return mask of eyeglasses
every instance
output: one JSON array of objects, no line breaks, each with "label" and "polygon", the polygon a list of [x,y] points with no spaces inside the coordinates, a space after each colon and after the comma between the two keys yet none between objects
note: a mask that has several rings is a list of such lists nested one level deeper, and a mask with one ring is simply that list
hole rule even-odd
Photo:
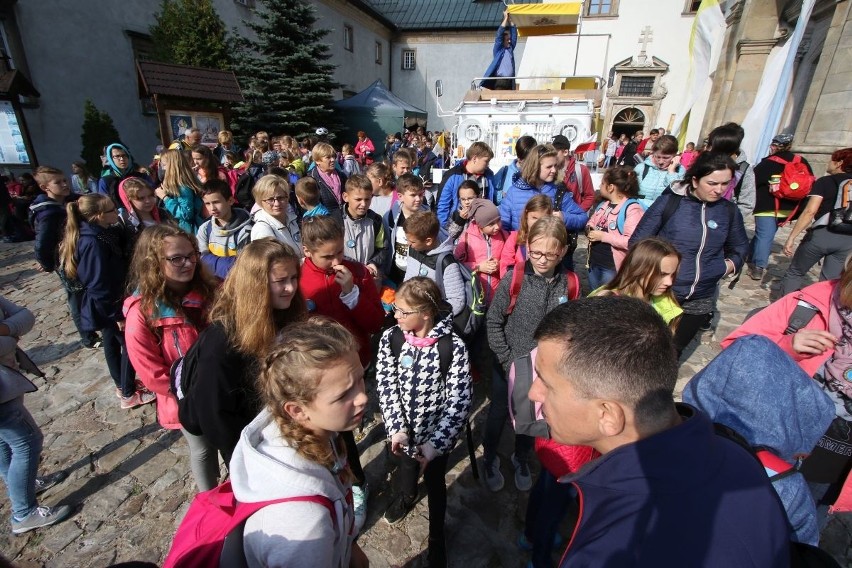
[{"label": "eyeglasses", "polygon": [[266,199],[261,200],[268,205],[272,205],[276,203],[287,203],[288,199],[289,198],[285,197],[273,196],[273,197]]},{"label": "eyeglasses", "polygon": [[533,251],[528,251],[528,255],[531,259],[535,260],[539,260],[543,257],[550,261],[554,261],[560,258],[561,255],[558,253],[548,253],[541,251]]},{"label": "eyeglasses", "polygon": [[115,160],[127,160],[128,158],[129,157],[125,154],[122,154],[118,155],[112,155],[112,159]]},{"label": "eyeglasses", "polygon": [[194,264],[198,261],[199,253],[194,252],[188,255],[178,255],[170,257],[166,257],[165,260],[169,262],[172,266],[177,267],[181,267],[187,264]]},{"label": "eyeglasses", "polygon": [[394,304],[392,306],[394,316],[397,317],[406,318],[410,315],[421,312],[419,311],[421,310],[406,311],[399,308]]}]

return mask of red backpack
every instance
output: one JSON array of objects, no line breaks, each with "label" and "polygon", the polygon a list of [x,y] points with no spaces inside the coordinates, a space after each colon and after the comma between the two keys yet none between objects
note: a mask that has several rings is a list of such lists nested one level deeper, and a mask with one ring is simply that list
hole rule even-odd
[{"label": "red backpack", "polygon": [[[767,159],[784,166],[778,188],[772,193],[775,198],[776,208],[776,218],[780,207],[780,200],[784,199],[796,201],[800,201],[808,196],[815,180],[815,176],[809,171],[808,166],[804,163],[799,155],[795,155],[791,161],[787,161],[777,156],[771,156]],[[797,204],[790,216],[781,223],[782,226],[792,219],[799,208],[799,204]]]},{"label": "red backpack", "polygon": [[219,566],[220,559],[227,535],[240,525],[253,514],[266,506],[279,503],[297,501],[317,503],[327,508],[331,515],[332,524],[336,521],[333,503],[329,498],[319,495],[292,497],[253,503],[238,503],[234,495],[230,480],[213,489],[200,493],[195,497],[177,531],[163,568],[206,568]]}]

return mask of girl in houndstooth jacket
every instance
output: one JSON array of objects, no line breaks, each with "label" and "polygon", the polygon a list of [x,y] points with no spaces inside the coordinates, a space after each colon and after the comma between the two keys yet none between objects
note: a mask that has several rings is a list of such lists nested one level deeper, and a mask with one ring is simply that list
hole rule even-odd
[{"label": "girl in houndstooth jacket", "polygon": [[455,444],[470,413],[472,393],[467,350],[463,341],[452,329],[452,318],[448,307],[443,305],[439,289],[433,280],[423,277],[415,277],[403,283],[397,291],[393,312],[398,324],[385,332],[380,342],[376,374],[380,404],[390,442],[390,450],[399,465],[392,475],[394,498],[383,518],[391,524],[398,522],[414,507],[417,495],[417,481],[422,473],[427,489],[429,516],[429,566],[446,566],[444,523],[446,507],[446,473],[448,457]]}]

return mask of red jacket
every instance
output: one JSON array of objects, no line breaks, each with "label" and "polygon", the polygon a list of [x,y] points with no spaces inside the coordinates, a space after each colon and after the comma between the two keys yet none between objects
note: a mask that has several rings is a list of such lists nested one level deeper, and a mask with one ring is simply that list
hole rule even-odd
[{"label": "red jacket", "polygon": [[[177,315],[173,309],[161,306],[157,319],[149,321],[150,314],[143,314],[140,308],[140,298],[134,295],[127,298],[124,303],[124,312],[126,319],[125,337],[128,356],[139,378],[146,387],[157,395],[157,408],[158,420],[165,429],[179,429],[181,426],[179,421],[177,399],[170,389],[169,369],[175,360],[184,355],[196,340],[200,331],[187,318]],[[203,299],[196,292],[192,292],[183,299],[183,307],[201,309],[206,307]]]},{"label": "red jacket", "polygon": [[[366,136],[363,141],[359,140],[354,147],[354,152],[358,160],[361,165],[371,165],[374,161],[375,148],[373,142]],[[367,155],[368,151],[371,155]]]},{"label": "red jacket", "polygon": [[313,314],[326,316],[343,325],[357,338],[359,345],[359,356],[362,364],[366,366],[372,358],[370,335],[380,331],[383,323],[385,314],[372,276],[363,264],[344,259],[343,264],[352,272],[355,285],[359,288],[358,302],[353,309],[349,309],[340,298],[342,290],[335,280],[335,271],[320,270],[309,258],[304,260],[299,286],[309,311]]},{"label": "red jacket", "polygon": [[[572,192],[575,201],[584,211],[588,212],[594,204],[595,198],[595,191],[589,170],[584,164],[577,162],[575,157],[571,156],[566,163],[563,181],[568,190]],[[579,169],[579,177],[577,174]]]}]

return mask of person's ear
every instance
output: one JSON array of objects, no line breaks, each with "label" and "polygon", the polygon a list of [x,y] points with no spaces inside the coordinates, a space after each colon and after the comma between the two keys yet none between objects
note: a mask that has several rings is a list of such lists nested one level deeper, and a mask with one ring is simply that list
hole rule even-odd
[{"label": "person's ear", "polygon": [[310,421],[310,417],[303,406],[292,401],[284,403],[284,411],[295,421],[300,424],[304,425]]},{"label": "person's ear", "polygon": [[307,247],[303,245],[303,251],[305,258],[311,258],[311,252]]},{"label": "person's ear", "polygon": [[625,430],[626,424],[626,417],[624,409],[619,402],[610,400],[601,400],[597,402],[598,427],[601,434],[606,437],[611,437],[620,435]]},{"label": "person's ear", "polygon": [[426,246],[431,248],[433,245],[435,241],[435,239],[431,237],[427,237],[424,241],[424,243]]}]

